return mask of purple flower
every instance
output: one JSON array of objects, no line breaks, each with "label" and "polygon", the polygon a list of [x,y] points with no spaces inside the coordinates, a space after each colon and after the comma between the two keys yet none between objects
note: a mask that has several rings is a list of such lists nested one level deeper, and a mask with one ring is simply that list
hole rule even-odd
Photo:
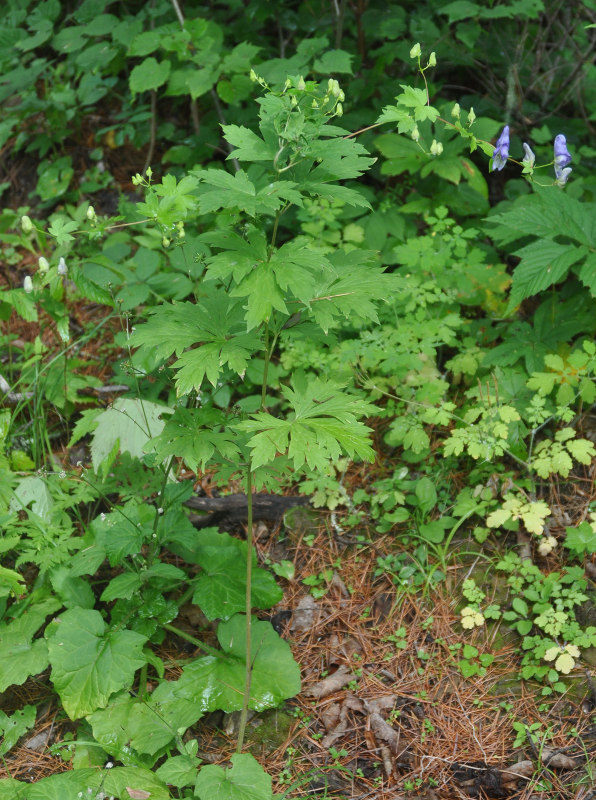
[{"label": "purple flower", "polygon": [[509,154],[509,146],[510,142],[509,135],[509,126],[506,125],[496,143],[494,151],[493,150],[491,171],[499,171],[503,169],[507,161]]},{"label": "purple flower", "polygon": [[560,186],[564,186],[572,170],[568,165],[571,162],[572,158],[567,148],[565,135],[560,134],[555,137],[554,144],[554,166],[556,179],[556,183]]}]

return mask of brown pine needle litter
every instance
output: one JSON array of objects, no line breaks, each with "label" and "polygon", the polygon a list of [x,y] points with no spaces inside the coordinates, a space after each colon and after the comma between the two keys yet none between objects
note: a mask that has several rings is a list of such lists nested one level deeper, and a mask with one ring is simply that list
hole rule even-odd
[{"label": "brown pine needle litter", "polygon": [[[376,538],[374,546],[348,544],[325,527],[308,540],[280,543],[261,525],[255,534],[260,557],[292,558],[297,569],[293,580],[284,582],[285,599],[267,614],[290,644],[302,671],[303,691],[281,712],[272,711],[252,717],[247,746],[273,777],[274,791],[289,798],[349,798],[355,800],[486,798],[588,800],[592,796],[589,781],[596,748],[596,727],[579,699],[560,698],[545,705],[539,690],[515,681],[516,659],[511,642],[496,648],[496,630],[463,630],[456,610],[457,586],[465,577],[465,568],[450,568],[442,588],[426,591],[395,587],[385,574],[375,575],[378,555],[392,551],[391,537]],[[56,750],[47,749],[76,731],[76,725],[63,718],[41,675],[4,694],[5,711],[31,703],[39,705],[37,724],[5,758],[0,775],[33,782],[71,767]],[[199,756],[207,763],[227,763],[235,745],[234,726],[219,713],[202,718],[185,736],[199,739]],[[176,680],[185,662],[197,655],[175,637],[168,637],[159,650],[170,680]],[[471,677],[464,677],[459,666],[464,645],[474,646],[479,656],[489,652],[495,659]],[[538,742],[528,739],[515,747],[514,721],[540,725]],[[26,745],[38,734],[48,734],[40,752]],[[319,575],[314,598],[303,580]],[[274,727],[266,741],[257,735],[262,724]]]}]

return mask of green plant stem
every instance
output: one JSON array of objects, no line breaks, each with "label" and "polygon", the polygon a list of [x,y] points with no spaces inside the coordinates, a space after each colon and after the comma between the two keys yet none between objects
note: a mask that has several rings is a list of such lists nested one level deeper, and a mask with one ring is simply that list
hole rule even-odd
[{"label": "green plant stem", "polygon": [[146,695],[147,689],[147,677],[148,665],[146,661],[141,668],[139,679],[139,685],[138,692],[137,701],[142,701]]},{"label": "green plant stem", "polygon": [[251,592],[252,574],[253,524],[252,485],[252,472],[250,463],[248,463],[246,484],[247,490],[247,547],[245,608],[246,622],[245,633],[246,637],[245,654],[246,665],[245,672],[245,685],[242,710],[241,709],[238,737],[236,748],[237,753],[242,752],[246,728],[250,696],[252,669],[251,658],[252,660],[251,644],[252,622],[251,612],[252,604]]},{"label": "green plant stem", "polygon": [[192,644],[207,654],[215,656],[219,658],[222,655],[220,651],[208,645],[189,634],[181,630],[175,626],[169,623],[160,623],[160,625],[163,629],[167,630]]},{"label": "green plant stem", "polygon": [[261,409],[266,412],[266,395],[268,379],[268,373],[271,351],[270,353],[269,340],[269,323],[268,320],[265,324],[264,334],[265,338],[265,361],[264,365],[262,386],[261,393]]}]

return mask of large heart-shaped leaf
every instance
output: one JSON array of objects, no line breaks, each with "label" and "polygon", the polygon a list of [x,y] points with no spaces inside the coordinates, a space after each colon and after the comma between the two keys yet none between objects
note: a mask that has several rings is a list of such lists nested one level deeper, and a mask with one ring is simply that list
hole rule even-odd
[{"label": "large heart-shaped leaf", "polygon": [[[197,660],[185,668],[175,690],[177,696],[194,701],[204,712],[221,709],[227,712],[242,709],[246,665],[245,656],[245,615],[238,614],[219,626],[217,635],[223,651],[223,656],[207,656]],[[300,690],[300,674],[298,664],[294,661],[288,644],[279,637],[270,623],[253,619],[251,640],[252,660],[252,674],[250,708],[260,711],[279,705],[282,701],[297,694]]]},{"label": "large heart-shaped leaf", "polygon": [[60,695],[65,710],[71,719],[77,719],[105,706],[112,694],[131,685],[135,671],[147,662],[141,651],[146,637],[130,630],[107,630],[99,611],[76,608],[66,612],[54,623],[48,637],[49,656],[52,667],[51,677],[56,690]]}]

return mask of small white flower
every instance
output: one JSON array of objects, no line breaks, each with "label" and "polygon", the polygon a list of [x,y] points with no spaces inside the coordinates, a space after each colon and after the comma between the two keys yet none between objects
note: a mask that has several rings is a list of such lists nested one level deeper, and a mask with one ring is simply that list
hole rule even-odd
[{"label": "small white flower", "polygon": [[47,273],[49,269],[49,263],[47,259],[45,257],[41,256],[38,260],[39,272],[43,274]]},{"label": "small white flower", "polygon": [[108,769],[114,768],[112,767],[114,766],[113,762],[109,761],[105,764],[105,768]]},{"label": "small white flower", "polygon": [[60,257],[57,270],[59,275],[63,275],[63,276],[67,274],[68,270],[64,257]]},{"label": "small white flower", "polygon": [[31,278],[28,274],[24,279],[23,284],[23,288],[26,293],[31,293],[33,290],[33,283]]},{"label": "small white flower", "polygon": [[90,205],[87,210],[86,214],[88,221],[92,221],[96,219],[96,213],[94,207]]}]

